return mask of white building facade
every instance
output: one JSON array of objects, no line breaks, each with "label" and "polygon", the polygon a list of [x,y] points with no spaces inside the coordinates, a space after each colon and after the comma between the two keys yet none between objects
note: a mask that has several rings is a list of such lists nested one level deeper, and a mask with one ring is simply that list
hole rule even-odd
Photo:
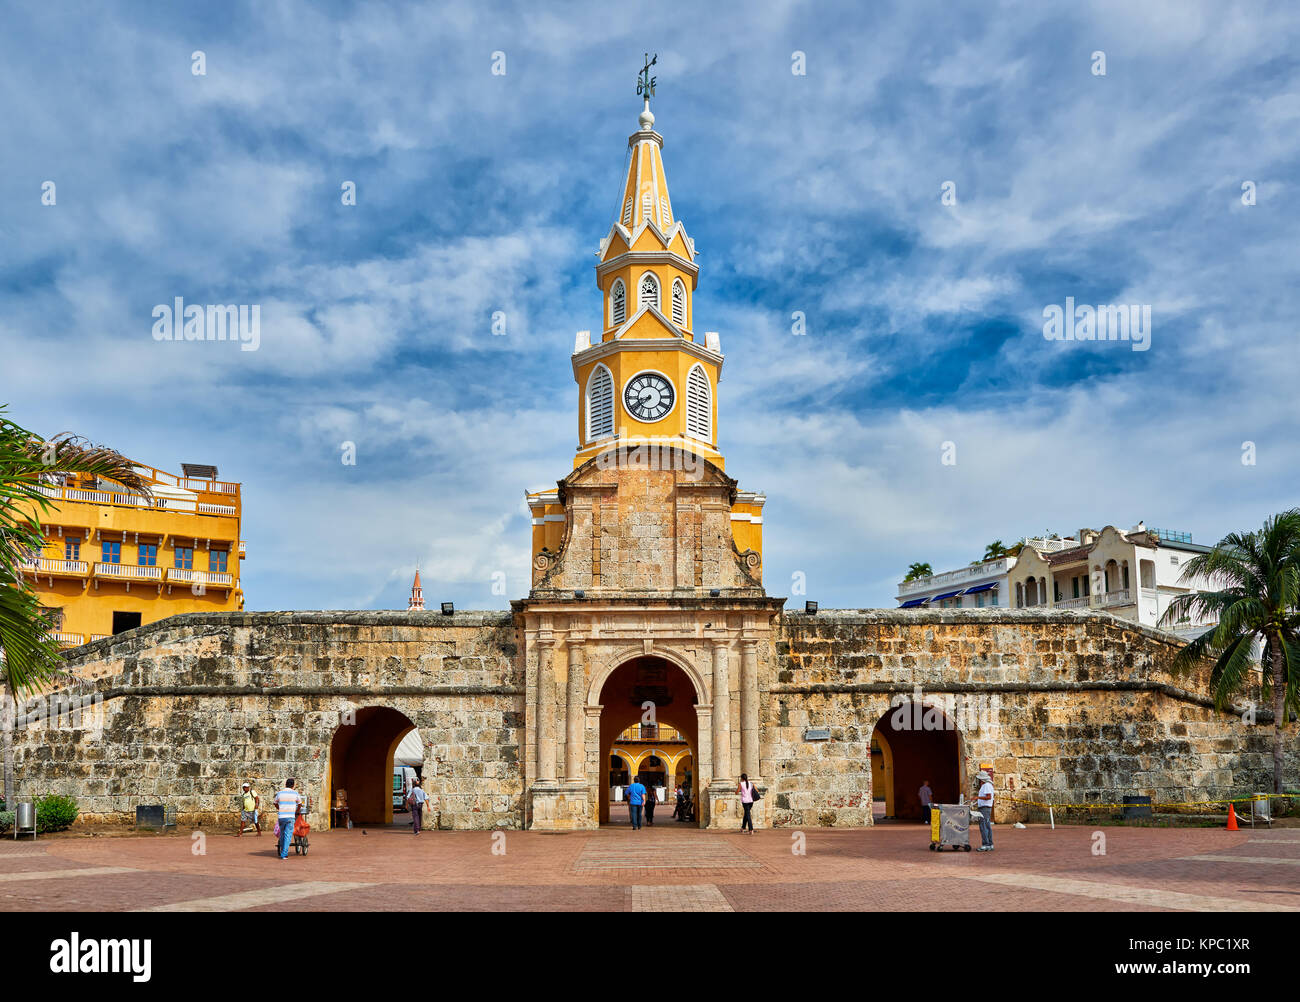
[{"label": "white building facade", "polygon": [[[1211,548],[1192,543],[1190,534],[1148,529],[1141,523],[1126,532],[1109,525],[1100,530],[1081,529],[1075,537],[1028,539],[1019,554],[901,583],[897,594],[901,608],[977,608],[995,606],[1018,608],[1036,607],[1104,610],[1155,628],[1175,597],[1199,590],[1202,585],[1181,580],[1186,561]],[[1190,638],[1215,624],[1189,619],[1162,628]]]}]

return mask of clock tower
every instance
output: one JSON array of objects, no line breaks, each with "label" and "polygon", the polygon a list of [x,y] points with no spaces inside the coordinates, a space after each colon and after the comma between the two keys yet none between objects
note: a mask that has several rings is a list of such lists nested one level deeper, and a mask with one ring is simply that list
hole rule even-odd
[{"label": "clock tower", "polygon": [[[578,394],[574,466],[553,488],[527,494],[532,520],[531,587],[527,598],[512,602],[524,680],[522,717],[525,823],[535,830],[587,829],[619,818],[611,806],[611,753],[629,727],[651,728],[658,743],[662,724],[681,740],[649,749],[669,790],[682,784],[702,826],[737,830],[745,821],[735,784],[743,773],[753,782],[763,768],[763,694],[773,680],[773,625],[785,599],[767,596],[762,580],[762,493],[744,491],[724,469],[719,430],[718,388],[724,362],[718,335],[700,330],[694,299],[699,277],[695,246],[673,209],[662,153],[664,143],[648,105],[655,83],[648,53],[637,87],[645,101],[636,132],[628,139],[628,165],[615,215],[597,253],[596,278],[601,310],[599,322],[578,333],[570,362]],[[767,823],[761,803],[753,819],[760,828]]]},{"label": "clock tower", "polygon": [[[607,470],[675,466],[684,473],[729,484],[722,537],[743,569],[743,581],[728,574],[730,559],[704,561],[715,573],[689,574],[671,571],[652,557],[639,562],[662,572],[638,579],[653,590],[737,588],[761,590],[762,494],[741,490],[725,473],[725,461],[719,446],[718,390],[724,364],[719,333],[699,329],[694,303],[699,277],[695,246],[672,204],[663,156],[664,141],[648,104],[653,84],[648,78],[637,130],[628,139],[629,156],[621,195],[611,226],[599,244],[596,283],[602,301],[599,324],[577,334],[570,363],[577,388],[575,472],[555,489],[527,495],[533,519],[534,585],[561,585],[554,571],[562,550],[571,552],[571,519],[565,516],[566,484],[576,489],[578,473],[589,467]],[[611,577],[598,573],[582,584],[574,577],[571,586],[583,590],[608,586]],[[596,559],[597,571],[613,569]]]},{"label": "clock tower", "polygon": [[674,446],[723,468],[724,460],[717,447],[717,390],[723,363],[718,333],[697,331],[693,301],[699,276],[694,244],[672,207],[662,153],[664,139],[655,129],[648,102],[639,119],[639,128],[628,140],[630,155],[617,213],[599,248],[595,280],[601,294],[602,312],[598,330],[578,334],[571,363],[579,392],[575,468],[615,444],[626,448],[649,443]]}]

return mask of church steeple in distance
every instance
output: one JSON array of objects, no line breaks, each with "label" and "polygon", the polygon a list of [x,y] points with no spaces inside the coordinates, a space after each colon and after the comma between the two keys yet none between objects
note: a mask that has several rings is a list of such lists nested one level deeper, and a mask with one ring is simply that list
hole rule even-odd
[{"label": "church steeple in distance", "polygon": [[650,444],[676,447],[723,467],[725,462],[717,447],[717,388],[723,361],[717,333],[697,331],[693,301],[698,279],[694,244],[674,212],[662,154],[664,137],[654,129],[655,117],[649,106],[657,78],[649,75],[658,58],[647,56],[636,87],[643,104],[636,131],[628,138],[628,167],[614,221],[599,246],[596,278],[603,310],[598,332],[579,332],[571,362],[579,389],[577,467],[610,449]]},{"label": "church steeple in distance", "polygon": [[417,565],[410,597],[408,603],[408,611],[425,611],[421,581],[418,564]]}]

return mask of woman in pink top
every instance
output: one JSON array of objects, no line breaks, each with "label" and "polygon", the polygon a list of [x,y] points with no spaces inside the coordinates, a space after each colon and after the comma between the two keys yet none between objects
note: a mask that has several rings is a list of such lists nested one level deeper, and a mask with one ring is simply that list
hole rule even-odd
[{"label": "woman in pink top", "polygon": [[753,826],[751,814],[753,804],[755,800],[755,788],[748,780],[747,774],[742,773],[737,790],[740,796],[743,811],[743,815],[741,831],[753,834]]}]

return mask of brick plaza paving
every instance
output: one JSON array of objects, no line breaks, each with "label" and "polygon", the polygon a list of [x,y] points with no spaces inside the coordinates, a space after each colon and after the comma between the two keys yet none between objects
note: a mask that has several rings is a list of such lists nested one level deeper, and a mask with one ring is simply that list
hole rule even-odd
[{"label": "brick plaza paving", "polygon": [[[608,828],[592,833],[426,832],[417,839],[402,827],[313,833],[309,855],[279,861],[272,837],[207,832],[202,856],[193,854],[191,832],[131,837],[52,837],[34,842],[0,839],[0,911],[480,911],[489,910],[622,911],[905,910],[928,911],[1300,911],[1300,828],[1229,832],[1219,829],[997,827],[995,853],[929,852],[925,828],[902,823],[863,830],[806,829],[806,854],[796,855],[792,830],[760,831],[754,836],[699,831],[670,823],[641,830]],[[1105,855],[1094,855],[1094,831],[1105,834]]]}]

